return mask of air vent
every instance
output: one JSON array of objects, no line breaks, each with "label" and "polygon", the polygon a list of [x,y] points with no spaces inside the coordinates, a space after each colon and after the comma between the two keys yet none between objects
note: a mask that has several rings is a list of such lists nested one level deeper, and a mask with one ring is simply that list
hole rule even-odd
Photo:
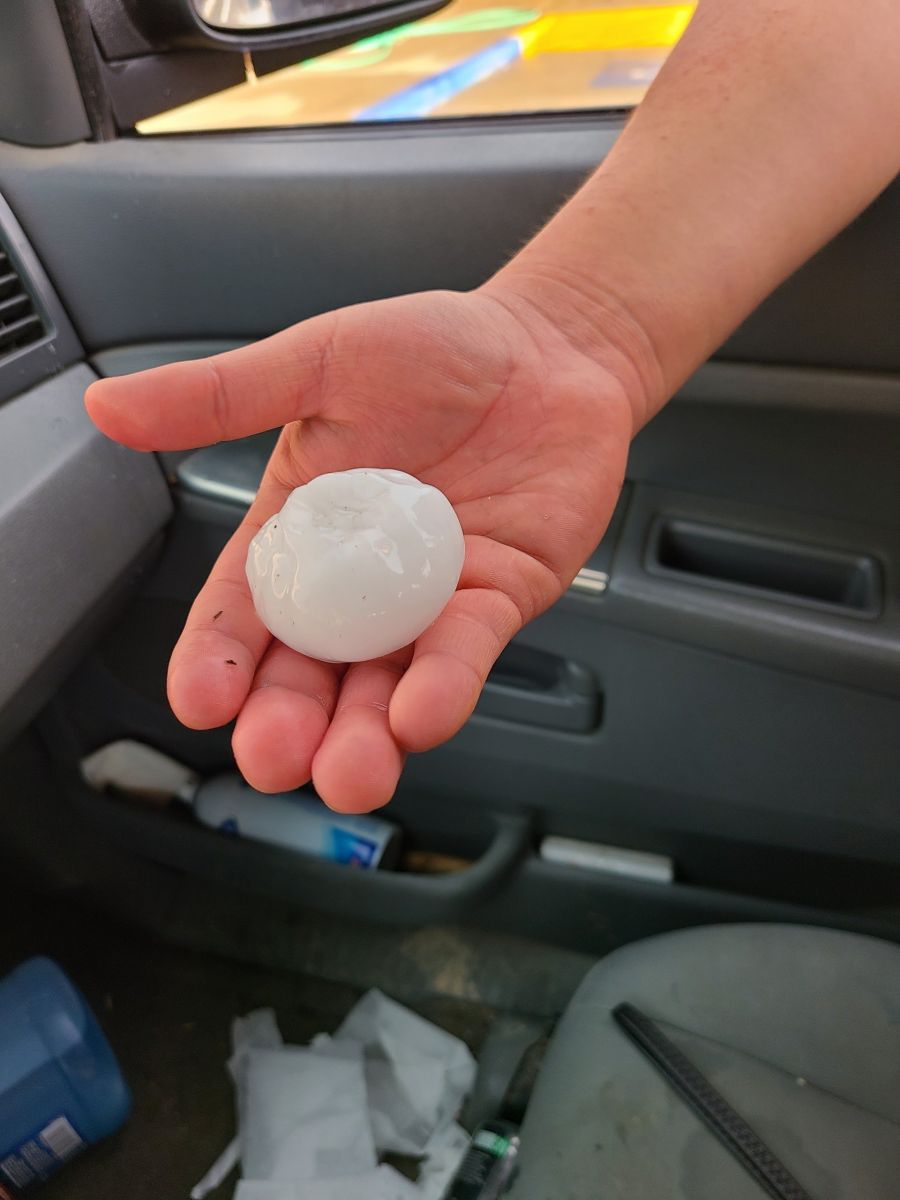
[{"label": "air vent", "polygon": [[6,252],[0,247],[0,363],[17,351],[43,338],[47,331],[30,295]]}]

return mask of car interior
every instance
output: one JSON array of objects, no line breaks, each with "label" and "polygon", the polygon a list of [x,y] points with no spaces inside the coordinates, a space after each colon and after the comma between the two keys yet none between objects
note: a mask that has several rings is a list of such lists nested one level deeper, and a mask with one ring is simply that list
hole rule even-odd
[{"label": "car interior", "polygon": [[[767,1195],[865,1199],[896,1196],[900,1165],[900,386],[900,187],[896,184],[762,304],[634,441],[623,494],[607,532],[561,601],[525,629],[501,656],[470,722],[448,745],[412,757],[385,817],[402,831],[396,866],[364,871],[203,826],[183,806],[89,785],[80,766],[97,749],[127,739],[162,752],[206,780],[235,771],[228,728],[199,732],[180,726],[165,701],[166,661],[195,594],[252,499],[277,432],[177,453],[139,454],[108,442],[87,419],[82,394],[93,379],[214,353],[342,305],[431,288],[471,289],[507,259],[610,150],[629,115],[623,108],[138,136],[136,93],[165,77],[179,99],[225,87],[235,53],[172,38],[121,69],[108,52],[115,9],[133,18],[133,5],[11,0],[0,33],[0,736],[2,772],[0,975],[36,953],[54,957],[84,992],[114,1048],[135,1100],[125,1128],[45,1183],[47,1200],[185,1196],[233,1133],[232,1093],[223,1068],[232,1016],[272,1005],[293,1042],[335,1029],[361,994],[374,986],[465,1040],[482,1064],[468,1119],[507,1118],[523,1128],[511,1200],[624,1197],[752,1200]],[[802,1190],[774,1192],[641,1054],[615,1014],[619,1005],[637,1005],[787,1166]],[[310,54],[436,8],[406,0],[307,39]]]}]

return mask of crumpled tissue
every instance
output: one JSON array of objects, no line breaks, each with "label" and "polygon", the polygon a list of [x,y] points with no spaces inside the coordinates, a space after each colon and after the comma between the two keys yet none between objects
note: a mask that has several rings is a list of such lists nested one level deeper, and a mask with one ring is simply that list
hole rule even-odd
[{"label": "crumpled tissue", "polygon": [[426,1144],[424,1158],[421,1164],[416,1186],[418,1200],[442,1200],[447,1188],[470,1144],[469,1134],[454,1121],[435,1131]]},{"label": "crumpled tissue", "polygon": [[364,995],[338,1029],[333,1040],[336,1044],[355,1043],[363,1047],[369,1109],[377,1150],[422,1155],[433,1132],[453,1120],[474,1083],[477,1063],[464,1043],[374,989]]},{"label": "crumpled tissue", "polygon": [[283,1181],[328,1179],[335,1176],[360,1174],[374,1169],[378,1163],[368,1114],[362,1049],[343,1045],[340,1053],[285,1046],[279,1049],[251,1050],[244,1061],[239,1116],[239,1136],[243,1173],[246,1178]]},{"label": "crumpled tissue", "polygon": [[381,1165],[371,1171],[358,1175],[348,1175],[332,1179],[294,1183],[266,1181],[244,1180],[239,1183],[233,1200],[364,1200],[421,1200],[422,1194],[418,1187],[388,1165]]},{"label": "crumpled tissue", "polygon": [[[283,1043],[274,1012],[271,1008],[256,1010],[245,1017],[238,1017],[233,1020],[231,1028],[232,1053],[227,1065],[236,1087],[238,1111],[242,1108],[243,1064],[252,1049],[268,1049],[280,1047]],[[240,1140],[235,1136],[205,1174],[190,1191],[191,1200],[201,1200],[224,1181],[240,1160]]]},{"label": "crumpled tissue", "polygon": [[[232,1054],[227,1065],[235,1083],[239,1134],[190,1193],[193,1200],[200,1200],[223,1181],[238,1160],[243,1172],[233,1200],[440,1200],[468,1145],[468,1136],[454,1120],[475,1079],[476,1062],[463,1042],[374,990],[363,996],[333,1037],[321,1034],[308,1047],[284,1046],[272,1009],[262,1009],[235,1020],[232,1025]],[[377,1158],[386,1151],[421,1157],[418,1181],[414,1184]]]}]

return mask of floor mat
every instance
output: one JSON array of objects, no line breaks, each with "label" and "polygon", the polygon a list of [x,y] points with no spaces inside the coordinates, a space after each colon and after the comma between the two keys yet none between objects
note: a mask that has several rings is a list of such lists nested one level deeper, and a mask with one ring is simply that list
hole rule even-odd
[{"label": "floor mat", "polygon": [[[185,1196],[233,1134],[232,1085],[223,1065],[228,1055],[231,1017],[263,1005],[275,1008],[286,1042],[305,1042],[316,1032],[334,1030],[360,994],[356,987],[241,964],[224,959],[158,945],[65,902],[23,897],[20,918],[0,934],[0,975],[31,955],[45,953],[56,959],[83,991],[110,1039],[134,1095],[134,1111],[124,1130],[65,1168],[40,1193],[49,1200],[179,1200]],[[480,1003],[437,997],[416,1007],[423,1015],[465,1040],[476,1053],[494,1014]],[[215,1192],[217,1200],[231,1195],[230,1183]]]}]

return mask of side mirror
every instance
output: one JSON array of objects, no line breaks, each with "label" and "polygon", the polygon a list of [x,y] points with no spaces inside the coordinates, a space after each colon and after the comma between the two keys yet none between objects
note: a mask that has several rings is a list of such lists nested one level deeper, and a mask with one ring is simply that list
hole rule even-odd
[{"label": "side mirror", "polygon": [[422,17],[445,6],[447,0],[299,0],[83,0],[100,58],[101,71],[118,128],[129,129],[140,119],[243,82],[249,55],[255,75],[259,76]]}]

